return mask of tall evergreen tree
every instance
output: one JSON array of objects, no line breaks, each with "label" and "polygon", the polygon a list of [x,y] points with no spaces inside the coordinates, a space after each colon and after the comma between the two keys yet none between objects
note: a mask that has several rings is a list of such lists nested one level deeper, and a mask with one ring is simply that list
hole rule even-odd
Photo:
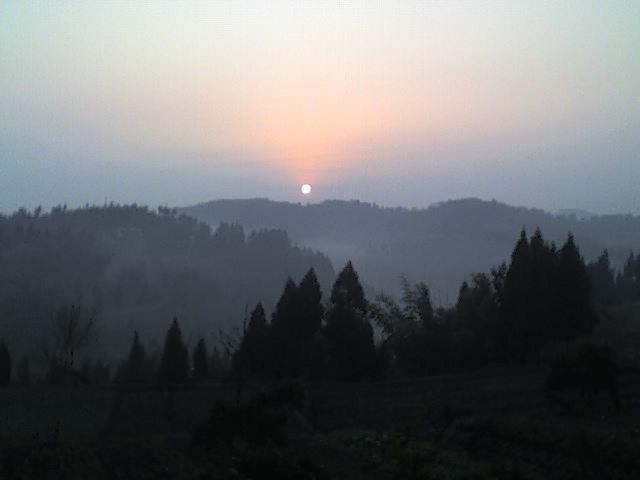
[{"label": "tall evergreen tree", "polygon": [[627,278],[632,281],[635,279],[636,269],[637,262],[635,257],[635,253],[631,250],[623,268],[623,277]]},{"label": "tall evergreen tree", "polygon": [[193,353],[193,376],[195,381],[201,382],[206,380],[209,376],[208,354],[206,346],[204,339],[200,339]]},{"label": "tall evergreen tree", "polygon": [[272,315],[271,325],[275,332],[285,331],[289,330],[295,325],[296,309],[297,308],[296,301],[297,286],[291,277],[289,277],[286,282],[282,293],[277,303],[274,311]]},{"label": "tall evergreen tree", "polygon": [[160,365],[160,378],[165,382],[174,384],[187,382],[189,369],[189,364],[188,351],[182,339],[182,333],[176,317],[174,319],[167,333],[166,337]]},{"label": "tall evergreen tree", "polygon": [[558,299],[558,309],[560,324],[559,338],[566,343],[580,336],[590,334],[596,322],[597,318],[593,308],[591,293],[591,285],[586,266],[572,235],[570,234],[566,242],[560,250],[559,269],[559,277],[562,287],[562,293]]},{"label": "tall evergreen tree", "polygon": [[268,374],[272,368],[270,331],[265,312],[262,303],[258,303],[255,308],[251,313],[249,322],[239,347],[234,356],[233,361],[233,367],[236,372],[244,376],[251,376],[262,377]]},{"label": "tall evergreen tree", "polygon": [[474,344],[473,353],[474,361],[479,364],[502,360],[502,354],[500,346],[501,329],[502,327],[498,313],[499,306],[497,300],[497,296],[491,278],[486,274],[474,274],[472,278],[472,284],[468,285],[465,281],[466,288],[461,288],[456,308],[457,317],[461,324],[470,329],[473,334]]},{"label": "tall evergreen tree", "polygon": [[333,286],[323,334],[326,342],[328,353],[328,366],[329,374],[341,380],[357,381],[371,375],[375,364],[376,356],[373,334],[373,330],[368,318],[368,303],[358,276],[351,262],[348,262],[344,269],[340,272]]},{"label": "tall evergreen tree", "polygon": [[530,304],[531,251],[525,228],[523,229],[511,256],[511,262],[506,272],[503,291],[502,305],[506,323],[504,331],[504,347],[511,359],[525,361],[529,354],[529,348],[528,328],[531,323]]},{"label": "tall evergreen tree", "polygon": [[297,360],[297,353],[299,350],[298,339],[295,337],[299,327],[298,305],[298,288],[292,279],[288,278],[281,296],[272,315],[271,328],[271,349],[270,361],[272,374],[278,377],[283,377],[294,376],[300,371],[300,366]]},{"label": "tall evergreen tree", "polygon": [[549,245],[544,239],[541,231],[538,227],[530,240],[530,274],[527,306],[529,311],[528,323],[526,330],[529,341],[530,353],[535,354],[548,342],[552,339],[556,328],[557,314],[555,303],[558,290],[560,288],[558,274],[558,256],[554,245]]},{"label": "tall evergreen tree", "polygon": [[322,304],[322,293],[318,279],[315,271],[312,267],[303,278],[297,290],[297,313],[299,316],[299,330],[303,337],[305,343],[310,342],[316,333],[320,329],[324,315],[324,308]]},{"label": "tall evergreen tree", "polygon": [[9,351],[4,340],[0,340],[0,388],[5,388],[9,385],[11,381],[12,365],[11,356]]},{"label": "tall evergreen tree", "polygon": [[149,363],[147,355],[141,342],[137,330],[134,334],[131,348],[127,360],[123,366],[119,376],[121,381],[125,383],[142,383],[149,380],[149,376],[148,367]]},{"label": "tall evergreen tree", "polygon": [[616,287],[614,274],[614,270],[611,266],[608,251],[606,250],[598,257],[597,261],[590,263],[587,268],[592,287],[593,301],[595,307],[599,310],[603,310],[613,305],[616,301]]},{"label": "tall evergreen tree", "polygon": [[[317,375],[318,359],[317,340],[317,336],[321,327],[324,315],[324,307],[322,303],[322,292],[315,271],[312,267],[302,280],[296,292],[296,301],[295,311],[296,319],[290,334],[288,345],[291,350],[292,367],[289,373],[296,376],[302,375],[306,377]],[[317,373],[312,374],[312,370]]]},{"label": "tall evergreen tree", "polygon": [[638,277],[638,265],[640,265],[640,253],[636,259],[634,252],[631,251],[625,263],[616,283],[618,294],[618,300],[622,303],[630,303],[640,300],[640,277]]}]

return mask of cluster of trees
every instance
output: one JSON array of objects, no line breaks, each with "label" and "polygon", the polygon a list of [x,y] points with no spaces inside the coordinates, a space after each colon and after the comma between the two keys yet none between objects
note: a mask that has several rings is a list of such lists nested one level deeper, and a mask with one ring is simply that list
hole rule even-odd
[{"label": "cluster of trees", "polygon": [[129,332],[138,329],[151,339],[161,339],[163,332],[156,319],[166,311],[184,320],[184,326],[202,337],[215,317],[219,328],[226,328],[237,320],[237,313],[248,303],[253,304],[260,300],[270,307],[276,302],[282,284],[289,275],[301,276],[312,264],[324,286],[329,286],[335,274],[330,261],[322,254],[296,247],[282,230],[262,230],[246,234],[241,225],[221,224],[215,228],[166,207],[152,210],[144,206],[111,204],[74,209],[55,207],[48,213],[39,208],[32,212],[22,209],[9,216],[0,215],[0,330],[16,355],[39,355],[42,332],[48,332],[59,305],[82,304],[99,316],[101,331],[100,355],[109,359],[122,358],[129,344]]},{"label": "cluster of trees", "polygon": [[614,266],[622,267],[630,247],[640,245],[640,216],[623,215],[581,216],[559,216],[542,210],[511,206],[498,202],[470,198],[443,202],[424,209],[389,208],[358,201],[330,201],[304,205],[258,199],[240,200],[217,200],[181,210],[214,225],[220,222],[238,222],[250,228],[277,228],[286,230],[295,241],[318,249],[329,255],[335,265],[342,265],[350,258],[354,260],[364,283],[398,296],[402,293],[396,278],[403,272],[411,282],[423,280],[430,285],[435,305],[445,305],[454,299],[457,288],[472,272],[483,272],[507,258],[514,244],[513,234],[525,226],[530,233],[540,226],[548,240],[563,243],[569,230],[580,240],[582,252],[588,260],[594,259],[607,248]]},{"label": "cluster of trees", "polygon": [[[530,238],[523,229],[508,263],[504,262],[487,273],[475,274],[461,286],[456,304],[445,308],[434,308],[429,287],[424,283],[411,284],[405,277],[400,278],[402,294],[399,300],[381,294],[374,301],[367,300],[358,275],[350,261],[338,275],[328,299],[323,302],[323,294],[314,269],[310,269],[298,285],[289,277],[271,316],[259,302],[245,320],[239,342],[229,341],[232,373],[241,378],[281,379],[285,378],[324,379],[354,381],[392,376],[419,376],[456,371],[497,363],[520,363],[530,361],[560,346],[564,351],[574,340],[590,336],[598,320],[601,308],[637,298],[620,296],[638,283],[636,256],[632,254],[624,270],[617,274],[608,264],[606,251],[597,261],[586,264],[571,234],[559,249],[553,242],[546,241],[538,228]],[[180,341],[179,328],[175,322],[167,336],[159,376],[172,381],[188,381],[188,353]],[[191,379],[207,379],[207,349],[202,339],[193,354]],[[601,301],[607,289],[597,282],[597,273],[605,271],[615,294],[605,305]],[[141,365],[138,343],[137,337],[126,365]],[[180,373],[169,373],[173,367]]]},{"label": "cluster of trees", "polygon": [[617,271],[612,267],[608,252],[606,250],[596,261],[589,264],[588,269],[594,292],[594,302],[598,309],[602,311],[616,305],[640,302],[640,250],[637,255],[633,252],[630,253],[622,269]]},{"label": "cluster of trees", "polygon": [[78,367],[78,354],[87,349],[90,341],[94,335],[95,313],[85,308],[75,305],[63,305],[57,309],[52,318],[51,328],[46,331],[40,332],[43,336],[38,353],[44,367],[39,369],[39,375],[33,375],[31,358],[24,354],[14,373],[12,356],[4,339],[0,342],[0,386],[5,387],[12,383],[21,386],[30,386],[34,381],[34,376],[51,384],[71,383],[76,384],[104,384],[109,381],[110,371],[109,365],[101,360],[93,361],[86,360]]},{"label": "cluster of trees", "polygon": [[374,377],[380,373],[379,357],[381,352],[374,342],[374,332],[370,319],[370,307],[357,274],[350,261],[338,275],[326,306],[322,303],[322,293],[314,269],[309,270],[298,286],[289,278],[269,323],[262,304],[258,304],[251,314],[240,343],[233,357],[233,368],[235,373],[244,377],[261,377],[282,378],[299,377],[311,379],[328,378],[353,381]]},{"label": "cluster of trees", "polygon": [[571,234],[560,248],[545,240],[539,228],[530,239],[523,229],[509,261],[496,266],[488,273],[475,274],[461,286],[456,304],[449,308],[433,309],[428,287],[422,283],[412,286],[404,279],[402,285],[403,294],[400,304],[388,297],[381,297],[378,319],[387,336],[387,341],[398,365],[408,374],[425,374],[499,363],[528,362],[559,349],[565,350],[577,339],[591,336],[599,319],[613,307],[640,300],[637,258],[632,253],[622,272],[617,272],[611,267],[606,250],[596,261],[586,264]]},{"label": "cluster of trees", "polygon": [[[227,337],[220,352],[216,347],[210,354],[203,337],[190,352],[183,338],[177,318],[167,331],[163,351],[148,353],[136,332],[126,361],[115,374],[117,382],[132,383],[206,381],[228,370],[242,378],[294,378],[356,381],[392,375],[430,375],[497,363],[528,362],[560,346],[565,348],[576,339],[591,335],[600,316],[616,306],[640,301],[640,254],[631,253],[622,270],[617,272],[612,268],[606,251],[594,262],[586,263],[571,234],[560,247],[545,239],[539,229],[530,238],[523,229],[509,260],[484,273],[475,274],[461,285],[456,303],[446,307],[435,307],[430,288],[423,282],[413,284],[402,276],[399,299],[381,294],[373,300],[368,299],[353,264],[349,262],[337,276],[327,299],[323,299],[322,281],[315,268],[311,267],[297,285],[290,275],[270,315],[268,304],[259,302],[245,320],[238,338]],[[49,380],[56,383],[70,376],[83,382],[106,383],[111,376],[110,368],[104,362],[86,362],[77,368],[77,352],[87,346],[100,307],[94,304],[91,308],[69,307],[58,308],[52,318],[53,329],[45,333],[50,342],[41,346],[48,364]],[[212,237],[203,236],[201,248],[211,248],[211,255],[229,254],[239,247],[247,256],[271,255],[284,240],[278,231],[255,233],[247,240],[239,227],[228,226],[218,230]],[[4,340],[0,344],[0,386],[5,386],[14,378],[14,383],[29,384],[32,376],[29,360],[25,357],[15,368]],[[265,277],[245,273],[244,281],[238,276],[232,286],[263,283]],[[158,213],[148,213],[152,218],[165,217],[176,221],[173,210],[163,209]],[[24,218],[42,218],[39,214],[22,214]],[[50,214],[65,217],[65,210]],[[20,252],[15,244],[10,252]],[[27,244],[25,252],[34,253]],[[113,213],[110,206],[103,213]],[[192,236],[190,242],[201,243]]]},{"label": "cluster of trees", "polygon": [[[523,230],[514,250],[509,265],[504,264],[493,270],[490,276],[475,276],[471,285],[464,283],[461,289],[457,307],[465,319],[465,323],[471,330],[480,343],[486,345],[481,354],[492,360],[526,360],[536,356],[545,346],[560,342],[568,343],[578,337],[590,334],[597,320],[593,306],[591,286],[586,265],[571,234],[561,248],[545,241],[539,229],[529,240]],[[477,309],[478,300],[489,305],[490,314]],[[493,350],[498,358],[491,358]],[[490,290],[490,297],[485,296]]]},{"label": "cluster of trees", "polygon": [[[82,319],[82,309],[78,307],[64,307],[59,310],[57,317],[68,330],[67,336],[54,343],[57,347],[53,355],[46,353],[48,369],[42,379],[46,384],[74,386],[81,385],[105,385],[114,382],[120,384],[142,384],[161,383],[180,384],[188,382],[202,382],[219,376],[225,368],[224,359],[216,347],[210,355],[204,339],[200,339],[191,353],[183,340],[182,332],[176,317],[167,332],[162,352],[148,353],[140,339],[139,333],[135,332],[130,350],[126,360],[117,370],[113,376],[111,366],[100,360],[83,362],[79,368],[74,363],[74,353],[77,348],[85,346],[84,341],[89,333],[91,324]],[[5,388],[11,384],[22,387],[29,387],[34,381],[29,358],[25,356],[14,373],[12,356],[4,340],[0,340],[0,388]],[[65,312],[71,312],[64,318]]]},{"label": "cluster of trees", "polygon": [[[591,335],[598,320],[598,308],[590,281],[598,261],[587,266],[571,234],[559,249],[553,242],[546,241],[539,229],[529,238],[524,229],[508,261],[492,269],[490,273],[475,274],[460,287],[457,303],[447,308],[434,308],[429,287],[424,283],[411,284],[404,276],[401,282],[402,295],[399,301],[386,294],[369,301],[364,294],[357,275],[351,263],[339,274],[327,303],[322,304],[322,294],[311,270],[298,286],[290,279],[269,322],[260,303],[252,313],[233,362],[236,374],[261,377],[295,377],[355,380],[385,375],[426,375],[453,371],[498,363],[521,363],[531,361],[559,347],[566,348],[577,339]],[[375,327],[381,335],[374,335]]]},{"label": "cluster of trees", "polygon": [[131,348],[128,357],[117,373],[115,380],[121,384],[140,384],[156,382],[175,384],[181,384],[191,381],[200,383],[214,377],[221,368],[223,359],[216,347],[209,355],[205,340],[201,338],[197,343],[191,354],[183,339],[182,331],[177,318],[174,319],[167,332],[163,349],[160,355],[156,353],[149,355],[140,339],[139,333],[135,332]]}]

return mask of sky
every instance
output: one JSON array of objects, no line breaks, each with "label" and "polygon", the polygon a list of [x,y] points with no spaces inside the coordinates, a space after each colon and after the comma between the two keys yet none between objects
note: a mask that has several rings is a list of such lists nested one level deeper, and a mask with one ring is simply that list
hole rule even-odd
[{"label": "sky", "polygon": [[[0,0],[0,211],[64,204],[75,206],[108,202],[182,206],[218,198],[264,197],[299,202],[355,198],[383,205],[421,207],[452,198],[475,197],[552,210],[577,207],[597,213],[640,212],[640,2],[580,0],[387,0],[137,0]],[[303,198],[300,185],[312,184],[312,195]]]}]

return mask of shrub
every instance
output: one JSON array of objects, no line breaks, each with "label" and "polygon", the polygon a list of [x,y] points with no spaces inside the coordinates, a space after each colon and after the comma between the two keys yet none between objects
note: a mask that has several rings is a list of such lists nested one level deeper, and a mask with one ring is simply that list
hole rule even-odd
[{"label": "shrub", "polygon": [[574,352],[557,357],[551,367],[547,379],[547,393],[577,391],[590,400],[593,394],[606,391],[611,397],[617,410],[620,405],[617,377],[619,372],[614,353],[609,347],[586,343],[579,346]]},{"label": "shrub", "polygon": [[271,444],[282,445],[284,441],[284,429],[291,412],[300,409],[304,402],[304,393],[298,384],[291,383],[283,385],[246,403],[217,402],[211,410],[209,420],[194,433],[193,444],[199,446],[207,446],[224,443],[232,450],[236,440],[253,445],[264,445]]}]

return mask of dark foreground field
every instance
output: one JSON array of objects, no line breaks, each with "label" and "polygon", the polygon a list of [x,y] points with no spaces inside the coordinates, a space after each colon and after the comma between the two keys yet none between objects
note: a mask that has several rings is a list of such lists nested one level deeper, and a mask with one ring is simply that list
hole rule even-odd
[{"label": "dark foreground field", "polygon": [[577,479],[640,478],[640,418],[637,376],[624,374],[621,384],[623,407],[617,414],[606,396],[596,397],[589,406],[573,395],[566,398],[577,408],[569,413],[544,397],[544,375],[536,369],[511,369],[466,375],[444,376],[427,380],[359,385],[308,385],[305,407],[288,418],[284,445],[253,446],[239,441],[230,451],[228,444],[194,448],[191,441],[193,431],[205,422],[214,400],[248,399],[267,386],[223,385],[185,388],[175,391],[134,388],[117,391],[3,391],[0,403],[1,479],[130,479],[244,479],[255,478],[344,479]]}]

